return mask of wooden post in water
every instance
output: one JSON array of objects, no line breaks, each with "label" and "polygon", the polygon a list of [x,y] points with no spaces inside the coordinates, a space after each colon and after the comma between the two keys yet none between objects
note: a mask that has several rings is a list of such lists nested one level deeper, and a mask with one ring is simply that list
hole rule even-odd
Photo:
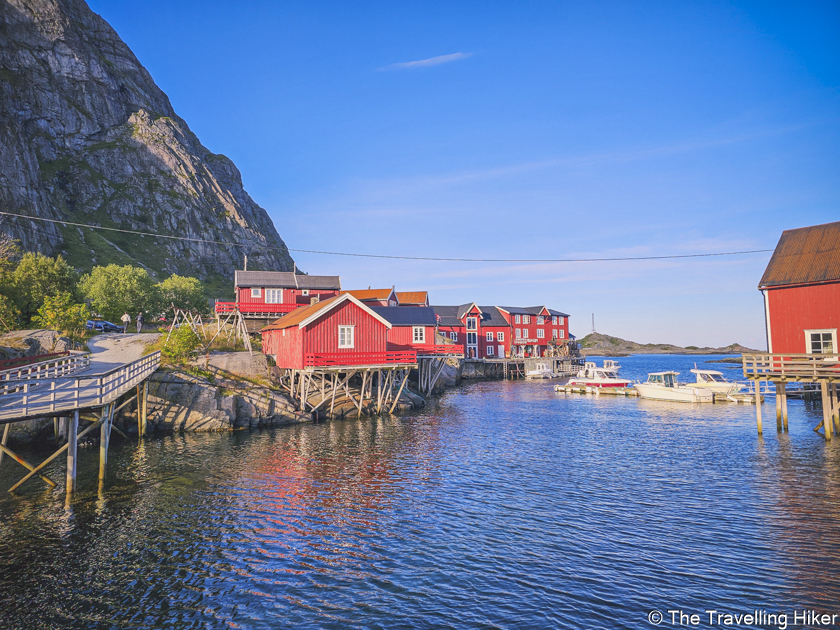
[{"label": "wooden post in water", "polygon": [[831,389],[831,404],[832,418],[834,422],[836,432],[840,432],[840,401],[838,401],[838,392],[836,383],[832,383],[830,387]]},{"label": "wooden post in water", "polygon": [[780,400],[782,420],[783,422],[783,430],[787,432],[788,430],[788,414],[786,390],[786,383],[782,381],[777,384],[777,399]]},{"label": "wooden post in water", "polygon": [[[4,426],[2,441],[0,444],[6,446],[11,423],[6,423]],[[4,451],[0,449],[0,464],[2,464],[3,457],[4,455]]]},{"label": "wooden post in water", "polygon": [[782,420],[781,397],[779,391],[781,383],[776,383],[775,409],[776,413],[777,432],[782,432],[783,429]]},{"label": "wooden post in water", "polygon": [[823,410],[823,420],[825,439],[830,441],[832,437],[831,401],[829,390],[829,385],[827,380],[820,380],[821,389]]},{"label": "wooden post in water", "polygon": [[762,418],[761,402],[760,385],[760,380],[754,380],[755,388],[755,402],[756,408],[757,426],[758,434],[763,435]]},{"label": "wooden post in water", "polygon": [[100,426],[100,456],[99,479],[103,480],[105,477],[107,462],[109,435],[108,426],[109,422],[108,418],[109,410],[109,406],[104,406],[101,411],[102,415],[102,422]]},{"label": "wooden post in water", "polygon": [[73,416],[68,419],[68,438],[67,465],[66,492],[69,494],[73,492],[76,484],[77,464],[77,441],[79,418],[79,411],[75,410]]}]

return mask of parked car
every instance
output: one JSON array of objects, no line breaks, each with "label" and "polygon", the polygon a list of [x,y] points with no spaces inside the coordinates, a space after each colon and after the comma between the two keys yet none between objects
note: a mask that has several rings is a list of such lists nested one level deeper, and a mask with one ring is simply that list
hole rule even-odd
[{"label": "parked car", "polygon": [[95,330],[106,333],[111,332],[123,332],[123,327],[104,320],[88,320],[85,327],[90,330]]}]

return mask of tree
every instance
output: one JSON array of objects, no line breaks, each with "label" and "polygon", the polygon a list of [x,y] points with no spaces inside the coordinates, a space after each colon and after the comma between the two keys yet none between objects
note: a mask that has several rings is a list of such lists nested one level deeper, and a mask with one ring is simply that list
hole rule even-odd
[{"label": "tree", "polygon": [[83,339],[86,331],[86,324],[90,316],[89,307],[85,304],[76,304],[74,298],[68,291],[54,296],[46,296],[43,304],[39,309],[38,314],[32,318],[33,323],[43,328],[56,331],[74,340],[79,341]]},{"label": "tree", "polygon": [[74,298],[76,291],[77,274],[60,255],[54,258],[48,257],[40,253],[26,252],[18,264],[11,273],[11,283],[10,297],[13,297],[25,323],[30,321],[44,303],[47,297],[55,297],[63,293],[68,293]]},{"label": "tree", "polygon": [[192,310],[203,312],[207,310],[208,304],[204,291],[204,287],[198,279],[190,277],[185,277],[174,274],[157,285],[164,310],[169,308],[172,304],[184,310]]},{"label": "tree", "polygon": [[134,318],[140,310],[155,313],[160,309],[160,297],[157,288],[145,269],[129,265],[121,266],[111,264],[104,267],[100,266],[94,267],[90,273],[83,276],[79,283],[79,290],[91,303],[93,310],[109,321],[117,322],[124,312],[128,312]]},{"label": "tree", "polygon": [[0,330],[7,332],[18,329],[19,323],[20,312],[15,305],[13,301],[8,296],[0,294]]}]

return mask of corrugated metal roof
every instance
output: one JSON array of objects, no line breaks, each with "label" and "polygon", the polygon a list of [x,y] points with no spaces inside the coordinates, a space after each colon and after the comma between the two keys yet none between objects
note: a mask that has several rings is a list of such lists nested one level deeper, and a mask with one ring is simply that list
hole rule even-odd
[{"label": "corrugated metal roof", "polygon": [[415,291],[413,292],[396,292],[397,298],[400,304],[410,305],[413,304],[417,304],[426,305],[428,298],[428,293],[425,291]]},{"label": "corrugated metal roof", "polygon": [[760,289],[778,286],[840,281],[840,222],[826,224],[784,231],[770,260],[759,285]]},{"label": "corrugated metal roof", "polygon": [[375,306],[371,305],[370,308],[375,312],[395,326],[435,326],[437,323],[435,311],[432,307],[391,307]]},{"label": "corrugated metal roof", "polygon": [[235,270],[235,287],[261,287],[280,288],[321,289],[340,290],[340,276],[313,276],[298,274],[292,272],[264,271],[251,271]]},{"label": "corrugated metal roof", "polygon": [[394,289],[366,289],[364,290],[347,290],[342,292],[342,294],[349,293],[361,301],[370,300],[387,300]]},{"label": "corrugated metal roof", "polygon": [[296,309],[290,313],[266,326],[260,332],[272,330],[278,330],[299,325],[302,321],[333,304],[336,300],[340,299],[340,295],[335,297]]}]

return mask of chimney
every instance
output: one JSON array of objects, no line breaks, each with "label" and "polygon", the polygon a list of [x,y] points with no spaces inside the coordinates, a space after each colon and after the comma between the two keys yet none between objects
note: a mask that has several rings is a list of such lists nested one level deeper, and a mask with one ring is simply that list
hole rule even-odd
[{"label": "chimney", "polygon": [[244,271],[247,271],[247,265],[248,259],[247,255],[248,254],[244,255]]},{"label": "chimney", "polygon": [[310,305],[315,304],[319,302],[319,296],[317,295],[310,297]]}]

